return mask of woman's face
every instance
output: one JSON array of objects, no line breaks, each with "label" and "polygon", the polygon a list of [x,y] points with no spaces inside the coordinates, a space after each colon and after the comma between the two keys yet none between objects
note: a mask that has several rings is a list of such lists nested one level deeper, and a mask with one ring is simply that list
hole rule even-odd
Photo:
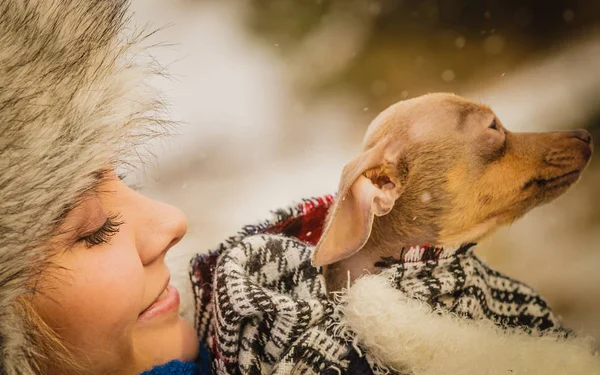
[{"label": "woman's face", "polygon": [[63,244],[64,248],[53,260],[53,267],[43,279],[33,303],[41,316],[59,335],[83,365],[98,374],[136,374],[172,359],[195,360],[198,348],[196,333],[190,324],[178,316],[179,298],[177,291],[168,286],[170,275],[164,260],[168,250],[185,235],[187,224],[184,214],[173,207],[147,198],[130,189],[112,173],[108,173],[96,193],[88,197],[68,215],[55,242]]}]

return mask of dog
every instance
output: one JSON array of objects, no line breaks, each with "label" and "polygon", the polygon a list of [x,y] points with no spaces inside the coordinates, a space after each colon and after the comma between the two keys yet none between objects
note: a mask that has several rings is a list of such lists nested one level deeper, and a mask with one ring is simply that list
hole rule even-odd
[{"label": "dog", "polygon": [[584,130],[536,133],[516,133],[508,131],[489,107],[452,94],[435,93],[396,103],[377,116],[369,126],[363,142],[363,152],[343,168],[338,194],[325,222],[323,234],[316,246],[312,259],[313,266],[322,267],[328,291],[338,291],[365,273],[376,273],[380,268],[374,265],[383,257],[397,256],[405,248],[424,244],[448,248],[479,242],[500,227],[514,222],[535,207],[551,201],[561,195],[580,178],[592,155],[593,145],[590,133]]}]

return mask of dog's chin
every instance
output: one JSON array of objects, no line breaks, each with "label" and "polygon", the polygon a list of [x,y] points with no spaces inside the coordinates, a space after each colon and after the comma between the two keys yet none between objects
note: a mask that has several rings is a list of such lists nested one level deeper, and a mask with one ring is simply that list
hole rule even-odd
[{"label": "dog's chin", "polygon": [[580,178],[581,174],[581,169],[575,169],[568,172],[559,175],[546,178],[539,178],[533,179],[533,182],[542,190],[550,192],[556,190],[565,190],[576,182]]},{"label": "dog's chin", "polygon": [[458,247],[470,243],[477,243],[484,239],[498,230],[503,224],[501,216],[495,216],[487,219],[472,227],[470,230],[455,234],[446,235],[440,237],[440,245],[443,247]]},{"label": "dog's chin", "polygon": [[578,181],[581,176],[582,169],[576,169],[569,171],[562,174],[541,178],[540,177],[532,179],[528,184],[532,194],[537,201],[537,205],[546,203],[558,197],[563,194]]},{"label": "dog's chin", "polygon": [[491,213],[482,223],[494,222],[494,227],[488,228],[488,232],[483,234],[480,239],[487,236],[502,227],[510,225],[535,208],[550,202],[562,195],[572,186],[578,181],[581,175],[582,169],[575,169],[564,173],[553,175],[546,177],[536,177],[530,180],[522,189],[528,193],[523,198],[515,201],[504,209]]}]

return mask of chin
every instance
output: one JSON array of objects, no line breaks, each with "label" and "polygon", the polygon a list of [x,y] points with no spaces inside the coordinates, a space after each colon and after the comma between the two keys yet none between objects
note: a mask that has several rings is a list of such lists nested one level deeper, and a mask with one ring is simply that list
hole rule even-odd
[{"label": "chin", "polygon": [[135,330],[133,342],[138,372],[139,373],[173,360],[188,361],[186,362],[194,361],[197,357],[199,349],[199,344],[197,334],[191,323],[176,315],[173,319],[164,320],[151,325],[147,324],[141,325]]},{"label": "chin", "polygon": [[178,317],[181,331],[182,347],[181,357],[179,359],[183,361],[193,361],[197,358],[199,349],[199,342],[197,334],[191,323],[181,317]]}]

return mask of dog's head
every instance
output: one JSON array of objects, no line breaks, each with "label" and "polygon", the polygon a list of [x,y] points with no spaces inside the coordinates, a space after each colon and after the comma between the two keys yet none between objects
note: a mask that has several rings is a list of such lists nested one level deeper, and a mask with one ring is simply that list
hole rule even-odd
[{"label": "dog's head", "polygon": [[578,180],[592,153],[591,135],[585,130],[539,133],[512,133],[506,129],[490,108],[451,94],[431,94],[395,104],[380,114],[370,125],[364,140],[363,152],[344,168],[336,200],[327,219],[324,233],[313,255],[313,264],[317,266],[329,265],[350,257],[368,244],[381,250],[391,244],[453,246],[477,241],[500,226],[511,223],[533,208],[559,196]]}]

